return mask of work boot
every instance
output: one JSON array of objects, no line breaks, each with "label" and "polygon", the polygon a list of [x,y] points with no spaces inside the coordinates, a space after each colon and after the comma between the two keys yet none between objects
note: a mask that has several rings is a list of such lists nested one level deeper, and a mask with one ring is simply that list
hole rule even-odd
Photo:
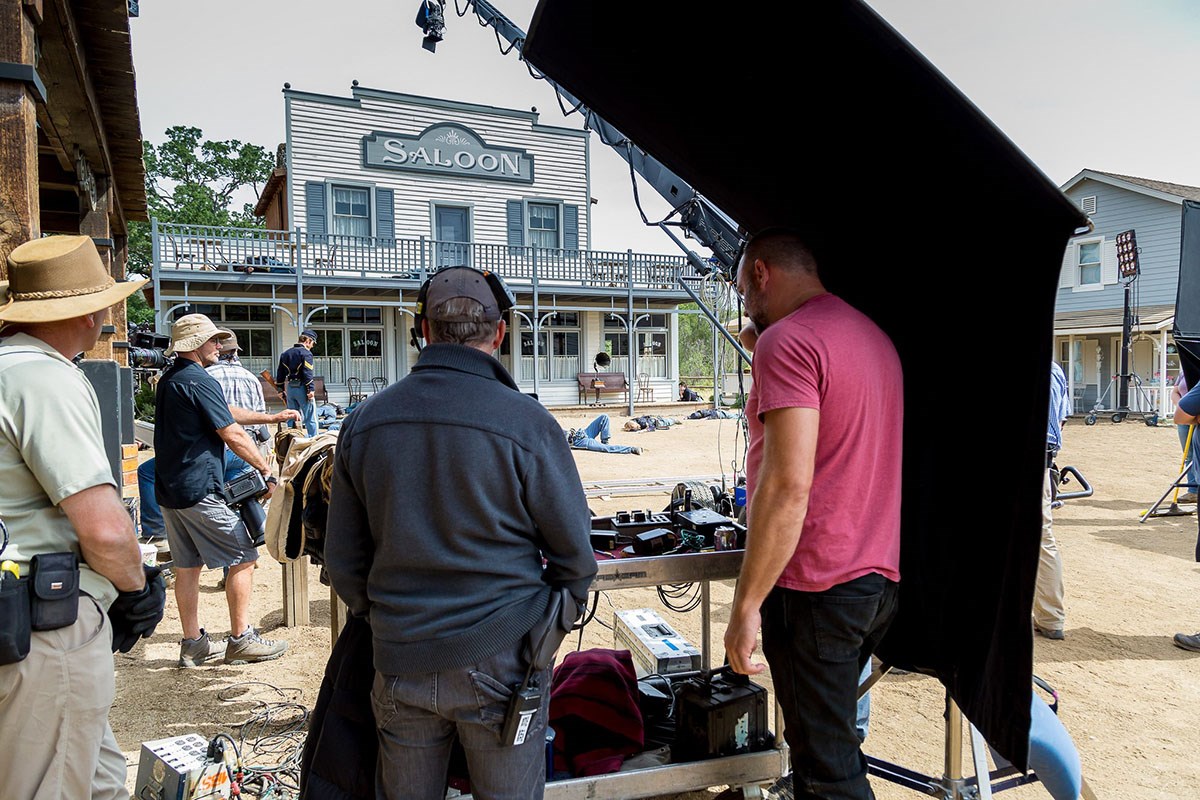
[{"label": "work boot", "polygon": [[253,663],[279,658],[288,648],[287,642],[270,640],[262,638],[253,626],[248,626],[245,632],[240,636],[229,636],[224,660],[226,664],[235,665]]},{"label": "work boot", "polygon": [[1198,498],[1197,493],[1198,492],[1190,491],[1178,496],[1177,503],[1196,504]]},{"label": "work boot", "polygon": [[185,638],[181,640],[180,657],[177,665],[182,668],[189,668],[198,666],[208,661],[217,659],[226,653],[226,645],[225,641],[217,642],[212,641],[206,631],[202,627],[200,637],[192,639]]},{"label": "work boot", "polygon": [[1200,633],[1192,635],[1176,633],[1173,640],[1176,647],[1190,651],[1200,652]]}]

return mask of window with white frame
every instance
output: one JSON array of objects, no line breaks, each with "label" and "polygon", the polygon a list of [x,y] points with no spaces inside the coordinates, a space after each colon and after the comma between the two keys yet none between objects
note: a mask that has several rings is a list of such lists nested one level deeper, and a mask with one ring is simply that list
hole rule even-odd
[{"label": "window with white frame", "polygon": [[333,215],[332,234],[362,237],[369,237],[371,233],[369,190],[364,187],[342,186],[334,185],[332,189]]},{"label": "window with white frame", "polygon": [[[539,379],[545,381],[574,381],[581,370],[580,342],[581,338],[579,314],[575,312],[558,312],[546,322],[547,329],[538,333],[537,367]],[[520,377],[521,381],[532,381],[534,376],[534,332],[524,327],[521,332],[521,356]]]},{"label": "window with white frame", "polygon": [[[637,323],[636,336],[637,359],[636,370],[638,374],[645,373],[652,377],[667,377],[669,368],[667,356],[668,329],[668,315],[664,313],[651,313]],[[622,323],[624,316],[619,320],[607,315],[604,324],[604,348],[613,358],[626,358],[628,354],[628,333]],[[643,315],[635,313],[634,320]]]},{"label": "window with white frame", "polygon": [[529,244],[535,248],[556,249],[560,247],[559,207],[555,204],[551,204],[528,202],[528,212]]},{"label": "window with white frame", "polygon": [[382,309],[377,307],[337,307],[320,310],[311,316],[310,323],[319,337],[313,349],[315,374],[324,376],[326,384],[344,384],[351,376],[367,383],[384,374]]},{"label": "window with white frame", "polygon": [[1102,282],[1102,257],[1100,240],[1080,243],[1077,248],[1078,286],[1100,286]]}]

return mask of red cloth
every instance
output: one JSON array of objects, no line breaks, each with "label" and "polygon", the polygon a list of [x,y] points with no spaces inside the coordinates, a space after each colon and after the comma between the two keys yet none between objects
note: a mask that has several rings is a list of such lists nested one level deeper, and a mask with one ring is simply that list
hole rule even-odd
[{"label": "red cloth", "polygon": [[644,726],[639,706],[636,675],[629,650],[593,649],[569,653],[555,670],[552,683],[549,721],[555,731],[554,748],[554,764],[556,772],[566,771],[575,776],[590,776],[617,772],[626,757],[641,752],[644,746]]},{"label": "red cloth", "polygon": [[[816,408],[820,413],[815,467],[806,516],[798,546],[776,585],[789,589],[816,593],[876,571],[892,581],[899,581],[903,376],[897,352],[887,335],[866,316],[832,294],[822,294],[807,301],[788,316],[770,325],[758,338],[753,361],[753,385],[745,408],[751,437],[747,461],[747,490],[752,500],[762,462],[764,413],[783,408]],[[754,535],[754,520],[750,518],[750,536]]]}]

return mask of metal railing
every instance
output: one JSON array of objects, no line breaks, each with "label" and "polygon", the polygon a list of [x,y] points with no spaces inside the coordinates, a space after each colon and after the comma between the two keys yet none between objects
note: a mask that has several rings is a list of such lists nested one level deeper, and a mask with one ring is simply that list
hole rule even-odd
[{"label": "metal railing", "polygon": [[511,283],[544,285],[550,287],[598,287],[627,288],[668,290],[676,287],[679,276],[695,276],[683,256],[569,249],[552,249],[476,243],[445,242],[429,239],[396,239],[247,228],[233,228],[162,223],[155,220],[152,224],[155,269],[162,271],[228,271],[255,274],[301,277],[365,279],[418,279],[440,267],[463,264],[495,272]]}]

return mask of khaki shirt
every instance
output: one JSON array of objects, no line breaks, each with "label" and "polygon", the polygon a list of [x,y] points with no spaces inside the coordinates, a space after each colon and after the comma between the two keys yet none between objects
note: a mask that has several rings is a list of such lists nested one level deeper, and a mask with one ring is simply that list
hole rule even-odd
[{"label": "khaki shirt", "polygon": [[76,531],[58,504],[68,497],[96,485],[116,485],[103,446],[100,411],[95,393],[82,371],[43,341],[23,333],[0,339],[0,515],[8,529],[10,541],[0,558],[17,562],[24,577],[29,571],[30,558],[39,553],[74,551],[81,561],[81,588],[107,608],[116,597],[116,590],[108,579],[84,565]]}]

